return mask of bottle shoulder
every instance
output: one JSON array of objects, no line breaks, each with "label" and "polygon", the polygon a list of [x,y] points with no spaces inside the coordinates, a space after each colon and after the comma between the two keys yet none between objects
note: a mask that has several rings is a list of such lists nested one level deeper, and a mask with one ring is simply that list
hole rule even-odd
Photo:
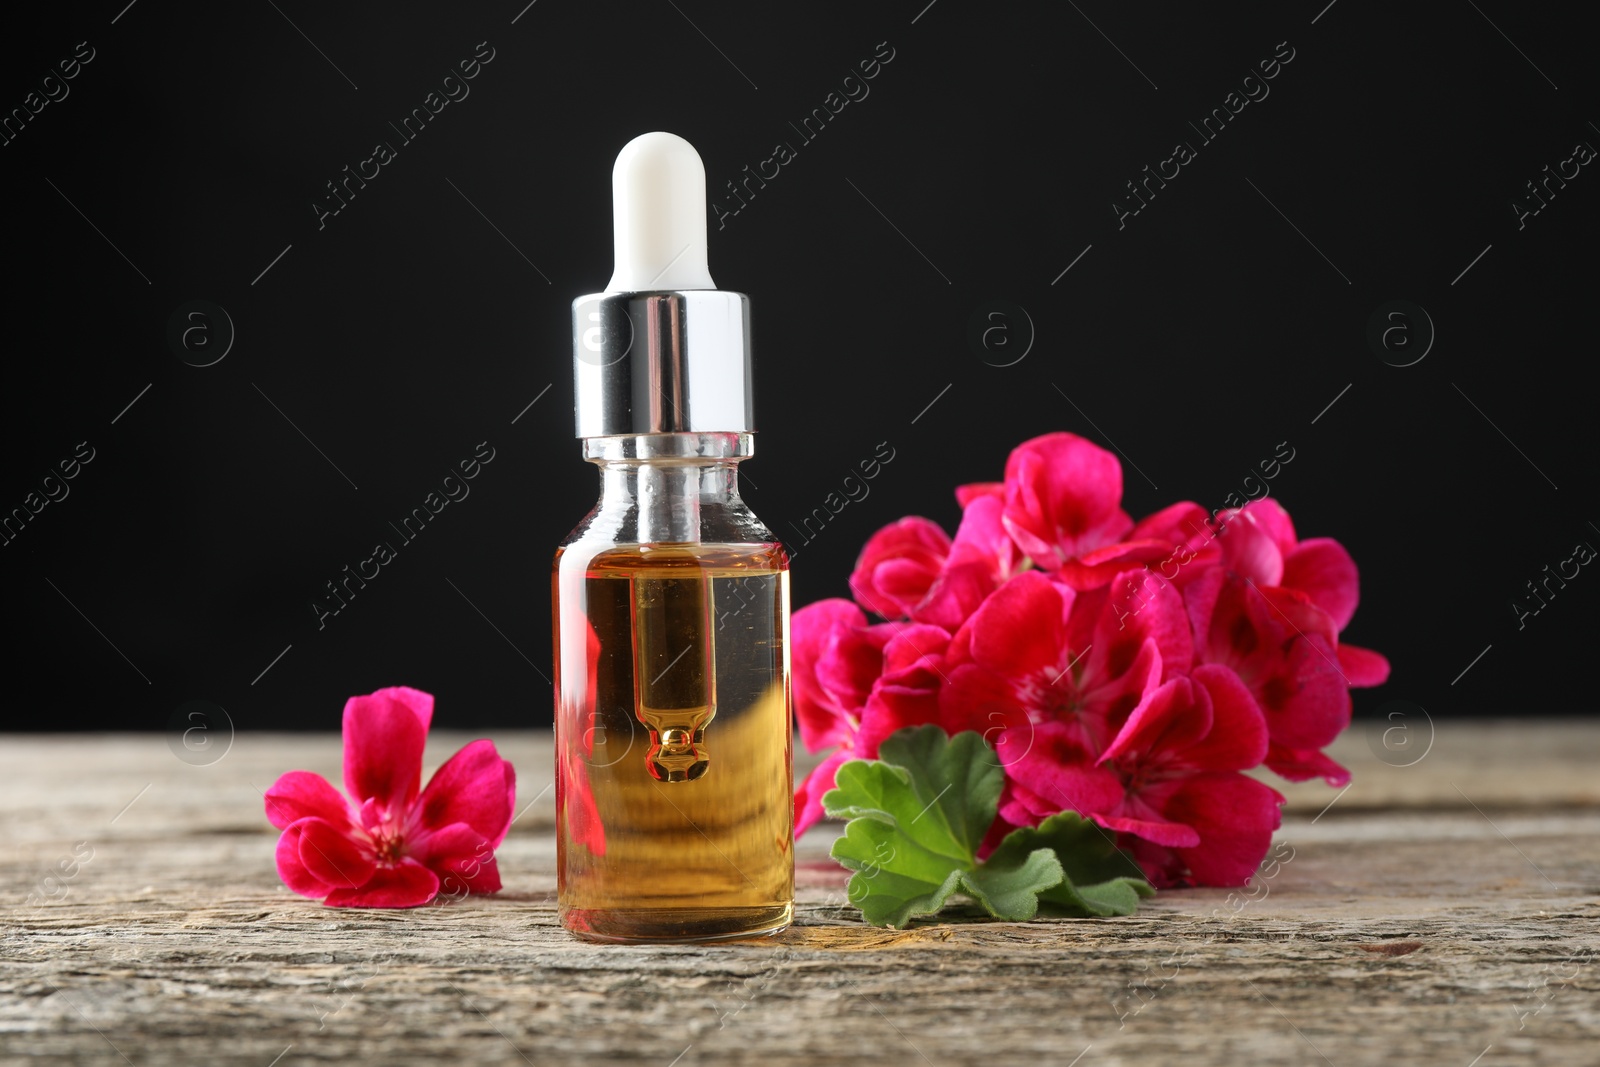
[{"label": "bottle shoulder", "polygon": [[700,502],[689,528],[693,530],[694,540],[656,541],[641,535],[642,525],[639,504],[633,500],[613,502],[602,499],[573,529],[561,543],[562,547],[592,543],[616,545],[662,543],[731,546],[781,546],[779,539],[740,499]]}]

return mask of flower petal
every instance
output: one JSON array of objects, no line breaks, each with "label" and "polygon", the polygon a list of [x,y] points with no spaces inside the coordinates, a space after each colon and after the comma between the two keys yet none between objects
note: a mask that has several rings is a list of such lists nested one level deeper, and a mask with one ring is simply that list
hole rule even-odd
[{"label": "flower petal", "polygon": [[277,870],[284,884],[295,893],[313,899],[321,899],[335,888],[315,877],[307,868],[300,858],[300,849],[304,824],[315,820],[309,817],[286,827],[277,842],[275,857]]},{"label": "flower petal", "polygon": [[1192,501],[1183,501],[1169,506],[1138,521],[1128,535],[1128,540],[1142,540],[1151,539],[1170,543],[1174,547],[1185,544],[1195,546],[1210,542],[1214,536],[1209,524],[1209,514],[1205,508]]},{"label": "flower petal", "polygon": [[408,855],[440,877],[440,892],[452,896],[461,896],[468,892],[489,893],[501,888],[493,843],[475,827],[464,822],[458,822],[419,836],[415,843],[408,842]]},{"label": "flower petal", "polygon": [[863,707],[852,747],[856,758],[876,758],[878,746],[884,738],[904,727],[941,722],[939,696],[943,675],[941,670],[942,654],[950,639],[948,633],[939,627],[914,624],[885,624],[895,634],[883,648],[884,672],[874,685]]},{"label": "flower petal", "polygon": [[1026,682],[1010,679],[977,664],[963,663],[947,669],[945,684],[941,685],[938,694],[941,726],[952,736],[966,730],[977,730],[994,744],[998,731],[1015,727],[1022,729],[1026,737],[1031,735],[1027,710],[1031,703]]},{"label": "flower petal", "polygon": [[1122,833],[1118,835],[1118,846],[1130,852],[1143,871],[1146,878],[1157,890],[1182,885],[1188,881],[1186,865],[1176,850],[1148,842],[1134,835]]},{"label": "flower petal", "polygon": [[950,634],[941,627],[912,623],[886,624],[885,629],[891,635],[883,647],[883,680],[899,684],[919,680],[931,684],[937,680],[928,676],[938,674],[944,653],[950,641]]},{"label": "flower petal", "polygon": [[1179,849],[1196,883],[1204,885],[1229,886],[1244,885],[1258,868],[1281,821],[1282,795],[1267,785],[1238,773],[1198,775],[1183,782],[1166,800],[1162,808],[1165,815],[1199,831],[1200,840],[1197,846]]},{"label": "flower petal", "polygon": [[1321,776],[1328,785],[1339,788],[1349,784],[1351,776],[1349,770],[1316,749],[1293,749],[1273,743],[1269,749],[1264,761],[1269,770],[1290,781],[1305,781]]},{"label": "flower petal", "polygon": [[915,620],[941,626],[953,632],[959,628],[1000,584],[1012,576],[1021,561],[1021,554],[1005,529],[1002,519],[1003,503],[999,497],[987,495],[975,498],[965,509],[961,523],[939,576],[912,616]]},{"label": "flower petal", "polygon": [[373,874],[375,864],[370,852],[354,839],[350,832],[313,816],[296,823],[300,828],[299,857],[306,870],[320,882],[334,888],[352,888],[363,885]]},{"label": "flower petal", "polygon": [[1138,655],[1122,676],[1094,679],[1094,688],[1080,687],[1079,696],[1083,704],[1080,714],[1101,752],[1121,730],[1131,715],[1150,693],[1162,684],[1164,673],[1161,655],[1154,640],[1146,639],[1141,646]]},{"label": "flower petal", "polygon": [[1254,526],[1262,530],[1270,537],[1277,548],[1280,556],[1285,557],[1297,546],[1298,540],[1293,523],[1287,511],[1274,499],[1269,497],[1250,502],[1236,512],[1226,513],[1228,517],[1245,514]]},{"label": "flower petal", "polygon": [[1245,508],[1222,513],[1218,518],[1222,528],[1218,539],[1222,550],[1224,566],[1232,572],[1261,586],[1276,586],[1280,584],[1284,568],[1284,556],[1270,524],[1262,519],[1272,512],[1257,510],[1256,504]]},{"label": "flower petal", "polygon": [[1316,538],[1303,541],[1285,557],[1281,585],[1304,592],[1319,607],[1333,618],[1336,628],[1341,631],[1347,626],[1359,603],[1359,577],[1357,567],[1347,550],[1338,542],[1329,538]]},{"label": "flower petal", "polygon": [[972,618],[971,655],[974,661],[1007,677],[1015,677],[1048,671],[1053,674],[1066,666],[1065,620],[1075,594],[1052,582],[1042,572],[1030,571],[1017,576],[992,594]]},{"label": "flower petal", "polygon": [[1297,632],[1306,637],[1320,637],[1331,647],[1337,644],[1338,630],[1331,616],[1316,605],[1308,595],[1302,591],[1285,587],[1255,587],[1261,599],[1277,620],[1292,627]]},{"label": "flower petal", "polygon": [[1003,499],[1005,492],[1005,482],[981,482],[965,484],[956,488],[955,493],[958,503],[964,508],[979,498],[990,496]]},{"label": "flower petal", "polygon": [[1120,541],[1085,553],[1080,557],[1065,560],[1055,573],[1058,579],[1073,589],[1086,590],[1099,588],[1107,584],[1120,573],[1143,565],[1158,564],[1170,555],[1171,549],[1166,543],[1154,540]]},{"label": "flower petal", "polygon": [[457,823],[468,825],[489,842],[491,851],[503,841],[514,813],[515,777],[511,764],[499,756],[493,741],[480,739],[463,747],[437,770],[422,793],[413,812],[413,826],[423,831],[437,830]]},{"label": "flower petal", "polygon": [[1390,672],[1390,662],[1379,653],[1353,645],[1340,644],[1337,650],[1337,657],[1341,668],[1351,687],[1372,687],[1384,684],[1388,679]]},{"label": "flower petal", "polygon": [[853,748],[856,758],[868,759],[877,758],[878,747],[882,741],[903,728],[941,722],[938,686],[894,685],[880,685],[866,703]]},{"label": "flower petal", "polygon": [[832,639],[813,666],[813,673],[826,701],[840,714],[857,718],[883,670],[883,648],[902,624],[896,622],[867,627],[837,626],[833,632]]},{"label": "flower petal", "polygon": [[301,819],[314,816],[339,826],[350,821],[349,807],[344,797],[322,776],[306,771],[292,771],[284,774],[264,794],[266,815],[273,826],[282,829]]},{"label": "flower petal", "polygon": [[1123,787],[1117,775],[1108,768],[1097,766],[1085,745],[1081,728],[1057,721],[1033,724],[1032,733],[1013,738],[1014,729],[1008,727],[1006,742],[996,747],[1001,759],[1010,761],[1006,764],[1006,775],[1028,792],[1041,799],[1053,811],[1073,810],[1088,816],[1116,809],[1123,799]]},{"label": "flower petal", "polygon": [[842,749],[831,754],[811,772],[796,790],[794,835],[797,840],[812,825],[826,816],[821,802],[823,795],[835,786],[835,774],[840,765],[855,757],[849,749]]},{"label": "flower petal", "polygon": [[417,907],[429,903],[439,893],[440,879],[425,867],[410,858],[405,858],[397,866],[377,868],[370,880],[356,889],[335,889],[323,903],[331,907],[395,908]]},{"label": "flower petal", "polygon": [[1176,848],[1191,848],[1201,843],[1201,836],[1197,830],[1181,823],[1158,817],[1138,818],[1122,815],[1096,816],[1096,821],[1108,828],[1132,834],[1151,843]]},{"label": "flower petal", "polygon": [[1251,689],[1267,719],[1270,735],[1274,741],[1296,747],[1319,748],[1326,746],[1351,723],[1351,701],[1348,681],[1337,668],[1337,650],[1324,645],[1319,638],[1295,639],[1281,661],[1282,669]]},{"label": "flower petal", "polygon": [[1177,587],[1149,569],[1120,572],[1103,591],[1084,595],[1082,607],[1098,604],[1092,637],[1085,645],[1092,644],[1089,670],[1103,677],[1120,677],[1137,657],[1146,638],[1154,641],[1162,659],[1163,681],[1190,671],[1194,655],[1194,642],[1183,598]]},{"label": "flower petal", "polygon": [[1120,540],[1134,524],[1120,506],[1123,485],[1120,463],[1114,455],[1078,435],[1062,432],[1042,435],[1019,446],[1009,455],[1005,473],[1005,524],[1020,547],[1042,567],[1055,570],[1066,561]]},{"label": "flower petal", "polygon": [[1148,843],[1169,847],[1191,847],[1199,843],[1200,837],[1195,829],[1170,816],[1164,809],[1166,799],[1177,786],[1177,780],[1169,780],[1127,793],[1114,811],[1095,815],[1095,820],[1102,825],[1134,836]]},{"label": "flower petal", "polygon": [[1191,677],[1194,683],[1204,687],[1210,697],[1213,713],[1211,730],[1205,739],[1186,753],[1186,758],[1192,765],[1213,771],[1230,771],[1245,770],[1258,766],[1267,754],[1269,741],[1267,724],[1263,713],[1248,688],[1231,669],[1218,665],[1204,665],[1195,669]]},{"label": "flower petal", "polygon": [[423,752],[432,715],[433,697],[425,692],[405,687],[391,687],[364,696],[352,697],[345,705],[343,720],[344,756],[344,778],[347,793],[356,804],[373,798],[394,815],[400,813],[416,798],[420,784]]},{"label": "flower petal", "polygon": [[1223,576],[1220,570],[1194,581],[1184,592],[1192,615],[1204,630],[1197,630],[1197,660],[1230,666],[1248,686],[1266,718],[1271,740],[1288,747],[1317,749],[1326,745],[1349,724],[1351,705],[1347,679],[1340,666],[1332,620],[1303,593],[1281,587],[1259,587],[1236,575]]},{"label": "flower petal", "polygon": [[1183,587],[1183,597],[1195,642],[1195,651],[1198,658],[1211,647],[1212,626],[1228,576],[1221,567],[1205,570],[1194,581]]},{"label": "flower petal", "polygon": [[427,867],[437,870],[442,865],[450,861],[476,857],[481,859],[492,853],[493,847],[486,836],[475,827],[465,822],[456,822],[419,833],[406,842],[406,855]]},{"label": "flower petal", "polygon": [[1213,711],[1208,693],[1185,677],[1177,677],[1149,692],[1129,716],[1114,739],[1099,756],[1098,763],[1116,761],[1129,769],[1149,765],[1193,766],[1188,757],[1189,750],[1210,733],[1213,725]]},{"label": "flower petal", "polygon": [[[1036,826],[1046,818],[1060,811],[1059,802],[1052,804],[1007,777],[1004,785],[998,808],[997,824],[1006,823],[1012,826]],[[991,844],[986,836],[985,844],[991,850],[998,840]]]},{"label": "flower petal", "polygon": [[503,887],[498,868],[497,857],[492,855],[486,860],[474,859],[455,865],[448,871],[440,875],[440,894],[454,899],[469,894],[487,895],[499,892]]},{"label": "flower petal", "polygon": [[1181,589],[1194,579],[1222,561],[1222,551],[1208,512],[1198,504],[1188,501],[1172,505],[1139,521],[1128,535],[1128,542],[1148,541],[1164,547],[1160,556],[1146,561],[1152,570]]}]

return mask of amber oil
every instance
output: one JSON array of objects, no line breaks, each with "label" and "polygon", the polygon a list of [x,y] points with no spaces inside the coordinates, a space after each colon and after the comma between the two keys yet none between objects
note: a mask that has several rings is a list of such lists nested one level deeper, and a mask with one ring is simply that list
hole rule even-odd
[{"label": "amber oil", "polygon": [[769,934],[790,924],[793,892],[791,738],[788,707],[788,575],[785,553],[779,544],[588,544],[580,540],[559,551],[552,571],[556,642],[559,910],[563,925],[583,938],[611,941],[717,940]]}]

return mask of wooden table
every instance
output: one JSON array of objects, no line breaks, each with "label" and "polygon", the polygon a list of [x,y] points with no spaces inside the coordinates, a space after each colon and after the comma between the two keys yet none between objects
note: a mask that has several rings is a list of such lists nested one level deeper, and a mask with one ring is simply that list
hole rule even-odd
[{"label": "wooden table", "polygon": [[[518,733],[495,738],[519,770],[521,815],[500,854],[506,889],[499,896],[409,911],[338,912],[292,895],[278,883],[260,792],[284,769],[311,768],[338,782],[338,737],[240,734],[225,757],[206,767],[180,763],[162,736],[8,737],[0,741],[0,900],[0,1062],[84,1064],[545,1064],[629,1062],[666,1067],[712,1063],[1045,1064],[1384,1064],[1494,1067],[1508,1063],[1600,1063],[1600,723],[1441,723],[1425,758],[1408,768],[1381,763],[1359,725],[1335,749],[1356,775],[1345,794],[1317,785],[1291,787],[1275,866],[1247,891],[1173,890],[1148,901],[1134,918],[1023,923],[929,922],[901,932],[865,927],[843,901],[843,874],[825,858],[833,828],[811,832],[800,844],[798,923],[776,939],[702,947],[603,947],[572,940],[556,925],[549,735]],[[428,752],[429,770],[469,737],[436,734]],[[77,859],[75,877],[44,883],[59,861]]]}]

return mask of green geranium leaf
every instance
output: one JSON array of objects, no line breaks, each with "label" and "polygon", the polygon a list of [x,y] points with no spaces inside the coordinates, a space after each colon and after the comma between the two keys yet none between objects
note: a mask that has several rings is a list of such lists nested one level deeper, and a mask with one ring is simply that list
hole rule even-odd
[{"label": "green geranium leaf", "polygon": [[869,923],[903,927],[915,916],[936,913],[959,891],[971,897],[996,919],[1021,922],[1035,917],[1042,903],[1054,912],[1078,915],[1129,914],[1136,908],[1138,897],[1152,892],[1136,866],[1097,826],[1070,813],[1051,817],[1040,828],[1013,831],[984,863],[975,855],[995,816],[1005,775],[993,750],[975,731],[947,737],[937,725],[902,729],[879,745],[879,760],[846,762],[836,772],[835,787],[822,798],[827,815],[849,820],[844,834],[834,845],[831,854],[852,872],[847,893]]},{"label": "green geranium leaf", "polygon": [[974,855],[993,822],[1004,783],[1004,772],[995,753],[980,734],[969,730],[949,739],[938,725],[902,729],[884,740],[879,747],[879,761],[907,770],[910,782],[927,811],[923,819],[936,816],[968,857]]},{"label": "green geranium leaf", "polygon": [[962,874],[963,889],[996,918],[1008,921],[1025,921],[1035,917],[1045,893],[1061,883],[1063,878],[1062,866],[1056,855],[1045,847],[1021,857],[1019,863],[987,861]]},{"label": "green geranium leaf", "polygon": [[989,858],[989,862],[1016,862],[1018,857],[1033,855],[1038,849],[1050,849],[1060,858],[1065,876],[1061,882],[1039,895],[1054,913],[1081,916],[1127,915],[1135,912],[1139,898],[1155,894],[1139,867],[1126,852],[1117,848],[1108,831],[1070,811],[1048,817],[1036,828],[1021,828],[1007,835]]},{"label": "green geranium leaf", "polygon": [[[958,860],[940,853],[901,831],[898,821],[885,822],[871,815],[854,818],[832,848],[832,856],[853,872],[846,889],[850,902],[860,909],[867,923],[904,927],[913,916],[930,914],[939,911],[959,887],[964,868]],[[870,763],[856,762],[856,767],[873,767]],[[842,772],[853,764],[844,764]]]}]

